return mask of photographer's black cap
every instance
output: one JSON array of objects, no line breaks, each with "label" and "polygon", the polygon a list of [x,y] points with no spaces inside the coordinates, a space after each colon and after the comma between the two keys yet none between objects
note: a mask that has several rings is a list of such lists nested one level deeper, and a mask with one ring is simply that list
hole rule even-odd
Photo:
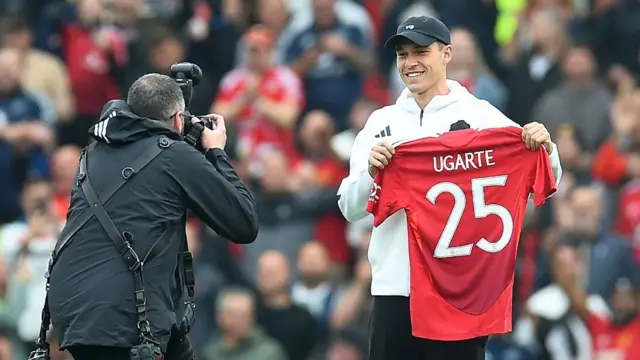
[{"label": "photographer's black cap", "polygon": [[397,33],[389,38],[385,44],[385,48],[393,47],[401,40],[407,39],[420,46],[428,46],[437,41],[438,41],[450,46],[451,41],[450,36],[450,32],[446,25],[436,18],[424,16],[417,17],[411,17],[402,23],[397,29]]}]

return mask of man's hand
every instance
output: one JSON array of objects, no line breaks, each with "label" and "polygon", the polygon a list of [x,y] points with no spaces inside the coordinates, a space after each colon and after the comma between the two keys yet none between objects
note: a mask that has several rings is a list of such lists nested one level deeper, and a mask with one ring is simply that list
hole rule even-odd
[{"label": "man's hand", "polygon": [[45,234],[52,224],[50,215],[37,212],[28,217],[27,223],[28,223],[30,234],[33,237],[37,237],[42,236]]},{"label": "man's hand", "polygon": [[369,165],[369,173],[373,178],[377,172],[384,169],[389,163],[395,153],[393,146],[386,141],[383,141],[372,147],[370,152],[368,161]]},{"label": "man's hand", "polygon": [[[226,143],[227,137],[226,132],[226,128],[225,124],[224,119],[221,115],[214,114],[210,114],[206,116],[211,119],[215,125],[214,131],[206,127],[205,128],[202,133],[200,139],[202,146],[205,152],[211,149],[215,148],[224,150]],[[192,124],[198,121],[197,119],[192,119]]]},{"label": "man's hand", "polygon": [[531,123],[527,124],[523,127],[522,138],[528,150],[537,150],[541,145],[544,146],[548,153],[550,154],[553,148],[550,135],[548,131],[544,125],[536,122]]},{"label": "man's hand", "polygon": [[336,32],[330,33],[323,36],[320,40],[322,45],[325,50],[337,55],[342,55],[348,52],[350,46],[347,40],[343,36]]},{"label": "man's hand", "polygon": [[245,79],[244,86],[245,96],[250,100],[257,98],[259,94],[260,76],[254,73],[249,73]]}]

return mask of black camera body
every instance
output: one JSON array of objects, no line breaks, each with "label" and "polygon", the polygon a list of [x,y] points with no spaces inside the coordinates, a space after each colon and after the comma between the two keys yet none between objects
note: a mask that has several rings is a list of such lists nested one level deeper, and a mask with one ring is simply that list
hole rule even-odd
[{"label": "black camera body", "polygon": [[[188,107],[190,103],[194,87],[198,85],[203,75],[202,71],[199,66],[192,63],[184,62],[171,65],[171,76],[179,86],[183,94],[186,107]],[[188,143],[197,148],[200,148],[199,141],[200,135],[205,128],[214,129],[216,124],[206,116],[196,116],[192,115],[186,110],[183,122],[183,135]],[[198,119],[194,123],[193,119]]]}]

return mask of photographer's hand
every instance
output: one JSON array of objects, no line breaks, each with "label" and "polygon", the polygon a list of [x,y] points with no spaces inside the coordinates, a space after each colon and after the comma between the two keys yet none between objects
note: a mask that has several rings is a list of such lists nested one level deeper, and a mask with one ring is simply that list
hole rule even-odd
[{"label": "photographer's hand", "polygon": [[[210,114],[206,116],[213,121],[215,125],[215,129],[213,130],[205,127],[200,137],[200,141],[205,152],[212,149],[216,148],[224,150],[226,143],[227,137],[226,132],[226,128],[225,124],[224,119],[221,115],[214,114]],[[197,120],[193,118],[192,122],[197,122]]]}]

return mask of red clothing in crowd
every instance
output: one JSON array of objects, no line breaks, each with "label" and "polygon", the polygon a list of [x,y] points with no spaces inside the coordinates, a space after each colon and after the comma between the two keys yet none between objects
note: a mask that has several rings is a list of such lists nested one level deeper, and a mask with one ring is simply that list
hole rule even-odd
[{"label": "red clothing in crowd", "polygon": [[[235,120],[240,129],[239,135],[243,154],[257,161],[257,157],[263,150],[274,148],[284,152],[293,165],[299,158],[295,146],[293,129],[279,127],[264,115],[260,111],[253,102],[246,105]],[[286,67],[277,66],[270,69],[262,76],[258,87],[260,96],[265,98],[269,101],[279,103],[293,103],[300,107],[304,107],[304,92],[301,80],[292,70]],[[232,102],[242,96],[245,90],[245,83],[249,72],[243,68],[237,68],[226,75],[222,80],[216,101]]]},{"label": "red clothing in crowd", "polygon": [[617,212],[618,216],[615,226],[617,233],[632,241],[637,261],[640,262],[640,181],[632,181],[628,183],[621,189]]},{"label": "red clothing in crowd", "polygon": [[[76,100],[77,113],[81,115],[96,116],[100,114],[103,106],[107,101],[120,98],[120,93],[116,83],[111,76],[111,64],[108,54],[101,48],[95,44],[92,31],[78,24],[68,24],[63,29],[62,33],[65,62],[69,76],[72,90]],[[112,47],[118,58],[124,61],[123,43],[114,36],[111,40]]]},{"label": "red clothing in crowd", "polygon": [[640,318],[637,318],[627,325],[623,327],[615,327],[610,322],[595,315],[592,315],[587,324],[590,334],[591,332],[594,354],[593,359],[609,359],[632,360],[637,360],[640,353]]},{"label": "red clothing in crowd", "polygon": [[67,214],[70,203],[70,198],[69,194],[58,194],[53,197],[52,202],[54,212],[58,219],[62,221],[66,221]]},{"label": "red clothing in crowd", "polygon": [[610,140],[601,145],[601,146],[596,153],[592,167],[592,174],[594,179],[602,181],[608,184],[616,185],[625,179],[628,159],[626,155],[619,152],[614,141]]}]

